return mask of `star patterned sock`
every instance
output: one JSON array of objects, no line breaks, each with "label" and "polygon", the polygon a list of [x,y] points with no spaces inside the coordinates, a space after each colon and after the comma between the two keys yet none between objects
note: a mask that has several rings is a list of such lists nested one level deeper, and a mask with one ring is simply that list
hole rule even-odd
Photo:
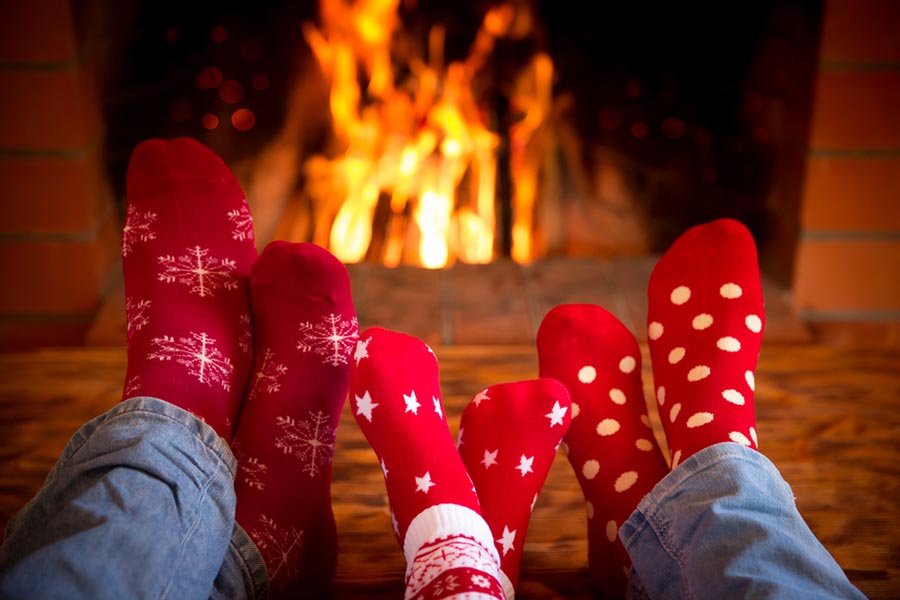
[{"label": "star patterned sock", "polygon": [[755,449],[757,445],[753,402],[754,372],[758,359],[765,316],[755,244],[749,231],[736,220],[724,219],[691,228],[680,237],[661,258],[651,275],[648,292],[648,337],[658,404],[674,467],[696,452],[719,442],[736,442]]},{"label": "star patterned sock", "polygon": [[640,349],[633,335],[611,314],[598,306],[583,304],[560,305],[549,312],[542,321],[537,337],[540,376],[557,379],[569,389],[572,405],[572,421],[564,441],[568,449],[567,457],[574,470],[584,495],[588,521],[589,565],[593,577],[608,598],[625,597],[631,561],[618,536],[618,529],[629,517],[640,501],[667,473],[667,466],[652,430],[642,389]]},{"label": "star patterned sock", "polygon": [[548,378],[495,385],[479,393],[463,412],[460,423],[459,453],[475,485],[484,518],[491,528],[501,561],[501,577],[507,599],[512,600],[518,581],[520,564],[529,520],[540,491],[549,472],[561,441],[569,426],[569,392],[557,381]]},{"label": "star patterned sock", "polygon": [[127,176],[128,204],[121,245],[126,299],[128,366],[123,400],[140,395],[163,399],[195,414],[228,440],[246,385],[252,353],[247,276],[256,257],[251,218],[244,194],[232,173],[216,154],[192,139],[181,138],[169,141],[151,140],[141,143],[132,154]]},{"label": "star patterned sock", "polygon": [[503,592],[499,577],[499,560],[489,528],[481,515],[475,490],[451,437],[441,401],[437,359],[425,343],[413,337],[379,328],[371,328],[362,334],[353,357],[350,397],[352,411],[362,431],[375,452],[384,475],[394,532],[407,560],[406,598],[443,598],[471,592],[485,597],[502,598]]},{"label": "star patterned sock", "polygon": [[266,246],[251,272],[251,300],[254,326],[255,360],[246,397],[235,431],[233,446],[239,467],[235,483],[237,498],[236,519],[255,542],[265,560],[269,573],[271,598],[319,595],[327,589],[336,567],[337,541],[330,494],[331,468],[336,430],[349,385],[349,357],[359,336],[351,295],[349,277],[344,265],[324,249],[311,244],[276,241]]}]

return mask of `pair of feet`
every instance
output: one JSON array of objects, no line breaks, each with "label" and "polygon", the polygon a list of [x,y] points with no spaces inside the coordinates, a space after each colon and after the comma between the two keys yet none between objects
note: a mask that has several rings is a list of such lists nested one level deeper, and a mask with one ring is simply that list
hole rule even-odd
[{"label": "pair of feet", "polygon": [[[608,597],[624,597],[631,563],[617,531],[642,499],[670,470],[696,452],[720,442],[733,442],[757,448],[752,396],[764,316],[755,245],[748,231],[735,221],[723,220],[692,228],[664,254],[652,274],[648,292],[648,338],[653,367],[655,396],[670,454],[668,462],[656,440],[644,398],[640,347],[632,334],[612,314],[594,305],[560,305],[546,315],[536,336],[541,379],[496,385],[479,393],[462,414],[458,449],[451,441],[440,398],[437,361],[430,349],[415,338],[377,328],[363,332],[354,354],[350,395],[352,412],[377,455],[384,474],[395,533],[408,558],[407,591],[429,597],[463,579],[420,548],[461,535],[494,552],[500,568],[497,577],[509,598],[516,585],[529,517],[561,441],[584,494],[588,521],[589,561],[592,574]],[[438,525],[423,531],[421,523],[429,511],[453,514]],[[480,530],[477,520],[459,515],[481,514],[490,531]],[[414,579],[431,568],[432,578]]]},{"label": "pair of feet", "polygon": [[316,594],[328,585],[336,562],[336,533],[330,498],[331,463],[336,429],[349,386],[350,356],[359,335],[346,268],[328,252],[311,244],[272,243],[257,257],[249,208],[239,185],[227,166],[209,149],[190,139],[145,141],[134,151],[127,175],[128,203],[122,246],[126,301],[128,370],[123,398],[155,396],[194,413],[230,443],[239,464],[236,478],[237,520],[256,543],[269,569],[271,597]]}]

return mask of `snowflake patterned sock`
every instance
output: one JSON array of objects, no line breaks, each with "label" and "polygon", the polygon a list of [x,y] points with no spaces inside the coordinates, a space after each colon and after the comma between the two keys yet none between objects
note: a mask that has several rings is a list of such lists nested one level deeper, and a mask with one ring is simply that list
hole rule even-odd
[{"label": "snowflake patterned sock", "polygon": [[122,238],[122,253],[126,300],[128,368],[123,399],[144,395],[160,398],[189,411],[206,421],[222,436],[230,440],[234,419],[243,396],[251,364],[251,337],[248,292],[248,274],[256,257],[250,213],[243,193],[229,168],[210,150],[191,139],[181,138],[169,141],[149,140],[139,145],[132,155],[127,176],[128,207]]},{"label": "snowflake patterned sock", "polygon": [[407,560],[406,598],[443,598],[469,592],[480,593],[484,597],[503,598],[503,592],[499,577],[499,560],[489,528],[481,515],[477,495],[451,437],[441,401],[437,360],[429,348],[417,338],[378,328],[371,328],[362,334],[353,358],[350,396],[352,412],[379,460],[385,481],[394,531]]},{"label": "snowflake patterned sock", "polygon": [[538,330],[537,341],[540,375],[560,380],[569,390],[572,403],[572,421],[565,439],[569,459],[585,497],[588,522],[589,564],[592,575],[608,597],[624,597],[631,562],[618,536],[618,529],[629,517],[643,496],[653,488],[667,472],[667,465],[651,428],[641,382],[641,353],[634,336],[611,314],[598,306],[583,304],[557,306],[547,314]]},{"label": "snowflake patterned sock", "polygon": [[336,567],[336,531],[330,496],[331,466],[336,430],[349,385],[349,356],[359,336],[351,295],[349,277],[345,266],[327,251],[314,245],[278,241],[268,244],[256,262],[251,273],[251,299],[254,326],[255,360],[246,398],[237,423],[233,446],[239,466],[235,484],[238,499],[236,519],[256,543],[268,566],[271,598],[321,594],[327,588]]},{"label": "snowflake patterned sock", "polygon": [[484,518],[491,528],[501,561],[501,575],[507,599],[512,599],[518,580],[520,563],[531,513],[555,458],[557,449],[569,426],[570,395],[561,383],[550,378],[495,385],[480,392],[466,408],[460,420],[459,452],[475,485]]},{"label": "snowflake patterned sock", "polygon": [[755,449],[757,445],[753,402],[754,372],[758,359],[764,322],[763,300],[755,244],[749,231],[736,220],[723,219],[692,228],[675,241],[656,266],[651,276],[648,293],[648,334],[657,400],[674,467],[696,452],[719,442],[736,442]]}]

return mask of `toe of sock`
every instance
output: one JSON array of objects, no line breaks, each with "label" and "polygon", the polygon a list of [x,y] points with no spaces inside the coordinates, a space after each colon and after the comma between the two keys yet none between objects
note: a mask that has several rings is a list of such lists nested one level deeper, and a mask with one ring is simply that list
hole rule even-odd
[{"label": "toe of sock", "polygon": [[279,240],[269,243],[254,264],[251,274],[251,287],[256,294],[263,288],[287,288],[309,297],[326,300],[337,305],[350,303],[351,293],[349,275],[345,266],[327,250],[311,243],[297,243]]},{"label": "toe of sock", "polygon": [[631,349],[637,345],[634,336],[613,314],[599,306],[588,304],[564,304],[554,308],[545,316],[538,330],[536,342],[539,355],[547,358],[555,353],[582,344],[589,344],[598,348],[612,346]]},{"label": "toe of sock", "polygon": [[203,180],[231,191],[240,189],[237,181],[232,172],[217,154],[207,147],[191,138],[182,137],[169,140],[159,139],[151,139],[141,142],[134,150],[128,167],[127,184],[129,191],[139,190],[162,180],[171,182],[181,179]]}]

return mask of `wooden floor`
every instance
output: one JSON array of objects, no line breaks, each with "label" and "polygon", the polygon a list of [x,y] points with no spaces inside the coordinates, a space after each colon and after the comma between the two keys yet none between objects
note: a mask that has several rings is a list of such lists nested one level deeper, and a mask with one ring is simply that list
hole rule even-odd
[{"label": "wooden floor", "polygon": [[[757,377],[757,408],[760,445],[793,487],[801,511],[810,526],[858,586],[871,598],[900,598],[900,354],[835,349],[810,345],[768,344],[763,350]],[[69,437],[81,423],[112,406],[119,397],[125,371],[125,354],[119,349],[91,348],[0,355],[0,521],[5,522],[38,488]],[[392,536],[380,469],[346,406],[334,458],[333,500],[340,533],[341,552],[334,598],[401,598],[403,558]],[[521,598],[596,598],[587,578],[583,504],[575,478],[565,458],[559,455],[534,512],[522,566]],[[442,368],[442,385],[446,410],[454,434],[461,409],[476,392],[491,383],[535,377],[538,366],[531,346],[435,346]],[[645,358],[645,393],[652,390]]]}]

